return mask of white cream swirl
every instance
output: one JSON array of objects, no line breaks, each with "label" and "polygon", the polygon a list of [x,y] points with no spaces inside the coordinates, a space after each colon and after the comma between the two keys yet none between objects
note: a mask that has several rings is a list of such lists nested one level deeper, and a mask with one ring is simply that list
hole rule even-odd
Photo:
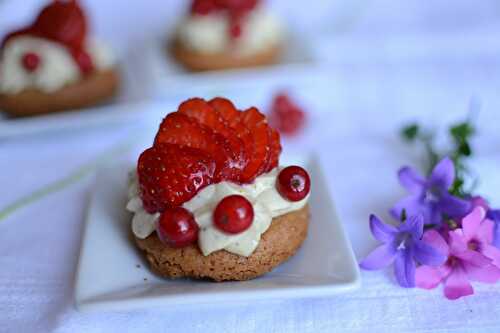
[{"label": "white cream swirl", "polygon": [[[81,79],[81,73],[77,64],[66,47],[61,44],[46,39],[29,36],[21,36],[10,39],[6,44],[0,56],[0,93],[11,94],[18,93],[27,88],[35,88],[44,92],[49,93],[56,91],[68,84],[74,83]],[[96,41],[90,40],[87,45],[87,49],[97,69],[105,69],[114,66],[115,62],[113,54],[107,47]],[[26,71],[23,67],[21,59],[27,52],[33,52],[39,55],[41,62],[39,68],[32,72]]]},{"label": "white cream swirl", "polygon": [[[208,186],[202,190],[194,197],[182,206],[192,212],[199,227],[198,244],[203,254],[206,255],[222,249],[243,256],[250,256],[258,245],[262,234],[269,228],[273,218],[303,208],[308,200],[308,196],[299,202],[292,202],[283,198],[276,189],[275,184],[279,169],[275,168],[271,172],[261,175],[251,184],[240,185],[229,182],[223,182]],[[240,234],[230,235],[219,230],[214,226],[212,219],[213,213],[218,203],[225,197],[234,194],[242,195],[252,203],[254,211],[254,219],[251,226]],[[137,179],[134,172],[131,177],[129,189],[129,200],[126,209],[134,213],[132,221],[132,230],[136,237],[143,239],[149,236],[155,229],[155,224],[160,214],[149,214],[144,209],[139,194]]]},{"label": "white cream swirl", "polygon": [[231,51],[243,55],[248,55],[255,54],[281,43],[284,37],[284,30],[279,20],[271,14],[262,8],[257,8],[246,17],[242,30],[242,35],[236,39],[232,40],[229,34],[229,15],[220,13],[205,15],[190,15],[183,21],[179,25],[177,29],[177,38],[184,46],[197,52],[210,54]]}]

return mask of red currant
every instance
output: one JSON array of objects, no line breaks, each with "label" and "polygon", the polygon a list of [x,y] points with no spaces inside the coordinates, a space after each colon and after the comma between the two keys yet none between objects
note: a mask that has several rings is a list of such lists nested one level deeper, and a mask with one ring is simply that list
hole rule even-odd
[{"label": "red currant", "polygon": [[270,116],[270,123],[280,131],[280,133],[287,135],[293,135],[298,134],[303,127],[306,120],[305,113],[299,106],[294,103],[288,95],[284,93],[280,93],[274,98]]},{"label": "red currant", "polygon": [[162,241],[171,247],[178,248],[187,246],[197,241],[199,228],[192,214],[184,208],[180,207],[174,207],[166,210],[162,213],[157,224],[157,234]]},{"label": "red currant", "polygon": [[221,200],[218,204],[214,212],[213,219],[215,226],[221,230],[228,233],[234,234],[242,232],[249,228],[252,223],[254,217],[254,213],[252,205],[246,198],[240,195],[230,195]]},{"label": "red currant", "polygon": [[240,24],[238,23],[233,23],[235,24],[231,24],[230,28],[229,33],[231,37],[231,38],[236,39],[240,37],[242,33],[242,29]]},{"label": "red currant", "polygon": [[277,180],[276,186],[279,193],[285,198],[291,201],[299,201],[306,197],[310,191],[310,178],[307,172],[302,168],[298,166],[290,166],[283,169],[279,174]]},{"label": "red currant", "polygon": [[21,60],[22,62],[23,67],[29,72],[34,72],[39,66],[41,61],[39,56],[37,53],[29,52],[28,52],[23,55]]}]

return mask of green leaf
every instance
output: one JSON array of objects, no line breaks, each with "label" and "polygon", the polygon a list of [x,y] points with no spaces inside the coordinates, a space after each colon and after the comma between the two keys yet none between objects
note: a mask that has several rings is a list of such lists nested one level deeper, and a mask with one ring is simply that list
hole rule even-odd
[{"label": "green leaf", "polygon": [[468,142],[466,141],[464,141],[460,143],[457,149],[457,150],[460,155],[467,156],[465,157],[471,156],[472,153],[471,148]]},{"label": "green leaf", "polygon": [[406,140],[409,141],[415,141],[418,136],[420,133],[420,129],[418,124],[414,123],[404,127],[401,132],[402,137]]},{"label": "green leaf", "polygon": [[464,141],[468,141],[468,139],[475,133],[475,129],[470,122],[466,121],[453,126],[450,129],[450,133],[452,137],[455,141],[459,143]]}]

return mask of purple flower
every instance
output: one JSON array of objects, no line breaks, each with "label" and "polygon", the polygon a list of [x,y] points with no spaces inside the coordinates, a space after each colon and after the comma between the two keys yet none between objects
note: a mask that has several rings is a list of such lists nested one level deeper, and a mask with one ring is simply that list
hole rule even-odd
[{"label": "purple flower", "polygon": [[405,222],[403,222],[397,227],[383,223],[379,218],[372,214],[370,217],[370,229],[375,238],[383,243],[373,251],[360,263],[360,267],[366,270],[377,270],[386,267],[394,262],[395,274],[398,283],[403,287],[410,288],[415,286],[415,260],[420,263],[431,266],[439,266],[445,262],[446,257],[432,247],[421,240],[423,233],[424,222],[421,215],[416,216],[412,216]]},{"label": "purple flower", "polygon": [[500,209],[498,210],[493,210],[489,209],[487,213],[487,218],[491,220],[494,224],[493,231],[493,241],[492,243],[495,247],[500,248]]},{"label": "purple flower", "polygon": [[398,174],[400,184],[410,192],[409,196],[401,200],[391,209],[391,213],[396,219],[400,219],[404,209],[408,216],[422,215],[426,224],[440,225],[444,214],[451,218],[460,218],[466,215],[471,209],[471,203],[451,195],[448,191],[454,182],[455,174],[455,169],[452,160],[448,158],[444,158],[433,169],[428,179],[424,178],[416,171],[410,167],[403,167]]}]

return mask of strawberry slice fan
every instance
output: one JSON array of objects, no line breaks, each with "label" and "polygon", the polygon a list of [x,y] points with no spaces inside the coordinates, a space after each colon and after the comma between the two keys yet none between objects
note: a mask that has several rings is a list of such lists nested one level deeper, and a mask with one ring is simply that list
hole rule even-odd
[{"label": "strawberry slice fan", "polygon": [[141,196],[145,209],[150,213],[162,212],[166,209],[179,206],[193,197],[203,188],[211,184],[228,181],[240,184],[251,183],[260,175],[270,171],[278,166],[281,149],[279,133],[268,125],[266,117],[254,107],[241,112],[229,100],[218,97],[209,101],[199,98],[190,99],[182,103],[176,112],[168,114],[163,120],[156,135],[153,146],[140,155],[137,168]]}]

